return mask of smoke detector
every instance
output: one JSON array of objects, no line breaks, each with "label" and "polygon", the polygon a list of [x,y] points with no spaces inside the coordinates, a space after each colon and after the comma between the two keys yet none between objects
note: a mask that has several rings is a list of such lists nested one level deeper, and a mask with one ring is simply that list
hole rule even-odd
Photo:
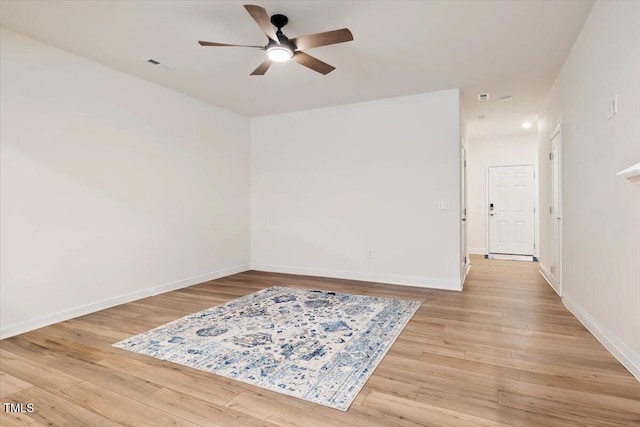
[{"label": "smoke detector", "polygon": [[484,101],[488,101],[490,98],[490,94],[488,93],[480,93],[482,94],[478,94],[478,101],[482,102]]}]

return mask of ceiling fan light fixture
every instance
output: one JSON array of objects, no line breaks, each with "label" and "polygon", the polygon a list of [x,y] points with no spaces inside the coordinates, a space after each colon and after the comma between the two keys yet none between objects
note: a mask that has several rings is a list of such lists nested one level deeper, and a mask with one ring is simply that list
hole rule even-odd
[{"label": "ceiling fan light fixture", "polygon": [[293,55],[293,51],[285,46],[281,45],[278,45],[267,48],[267,56],[271,61],[278,62],[285,62],[290,60]]},{"label": "ceiling fan light fixture", "polygon": [[277,14],[270,17],[264,8],[256,5],[244,5],[245,9],[262,30],[268,41],[265,46],[249,45],[242,45],[204,41],[198,41],[200,46],[217,47],[241,47],[259,49],[265,51],[267,58],[249,75],[256,76],[263,76],[274,62],[286,62],[290,60],[306,67],[320,74],[325,75],[333,71],[334,67],[304,52],[305,49],[324,46],[353,41],[353,35],[348,28],[306,35],[290,39],[282,32],[282,28],[287,25],[288,19],[285,15]]}]

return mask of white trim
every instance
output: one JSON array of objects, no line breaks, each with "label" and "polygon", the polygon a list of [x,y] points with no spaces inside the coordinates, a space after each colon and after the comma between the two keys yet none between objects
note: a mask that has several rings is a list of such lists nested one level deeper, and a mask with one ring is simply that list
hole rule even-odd
[{"label": "white trim", "polygon": [[493,254],[489,253],[487,257],[488,259],[503,260],[519,261],[530,262],[534,262],[534,256],[532,255],[525,255],[503,254]]},{"label": "white trim", "polygon": [[258,271],[311,276],[373,282],[380,283],[428,288],[448,290],[461,291],[462,287],[459,281],[443,279],[435,279],[426,277],[388,274],[381,274],[361,272],[315,268],[262,264],[252,264],[250,269]]},{"label": "white trim", "polygon": [[489,220],[490,206],[489,199],[490,201],[489,194],[489,165],[485,169],[485,199],[484,210],[485,232],[485,246],[486,246],[484,254],[489,254],[490,246]]},{"label": "white trim", "polygon": [[[562,163],[562,125],[560,122],[554,129],[549,139],[550,143],[551,152],[553,152],[554,144],[554,139],[557,135],[559,138],[557,145],[557,158],[552,159],[552,164],[550,170],[550,185],[551,183],[550,205],[555,212],[550,212],[551,218],[551,226],[550,230],[551,242],[551,263],[555,266],[554,270],[558,270],[555,258],[555,251],[559,251],[558,261],[560,273],[556,271],[552,275],[548,269],[547,271],[555,284],[554,288],[557,294],[562,296],[562,292],[563,252],[563,225],[562,221],[563,213],[563,201],[562,182],[563,178]],[[554,244],[554,222],[559,215],[560,220],[557,239],[559,241],[557,249]],[[553,178],[553,162],[558,161],[558,171],[557,184]],[[558,206],[553,206],[553,195],[555,187],[557,187],[558,197]]]},{"label": "white trim", "polygon": [[469,248],[468,251],[471,254],[479,254],[483,255],[488,254],[487,249],[485,248]]},{"label": "white trim", "polygon": [[471,267],[470,259],[468,257],[468,259],[465,272],[461,282],[461,288],[463,287]]},{"label": "white trim", "polygon": [[223,269],[166,284],[144,289],[134,292],[110,298],[50,314],[30,320],[0,328],[0,339],[3,339],[53,324],[98,311],[140,299],[183,288],[216,279],[249,270],[249,264],[237,266]]},{"label": "white trim", "polygon": [[540,262],[539,263],[539,272],[545,280],[559,296],[561,296],[559,284],[557,281],[546,267]]},{"label": "white trim", "polygon": [[640,355],[635,353],[617,337],[596,320],[583,308],[574,302],[566,295],[562,299],[563,304],[620,363],[640,382]]}]

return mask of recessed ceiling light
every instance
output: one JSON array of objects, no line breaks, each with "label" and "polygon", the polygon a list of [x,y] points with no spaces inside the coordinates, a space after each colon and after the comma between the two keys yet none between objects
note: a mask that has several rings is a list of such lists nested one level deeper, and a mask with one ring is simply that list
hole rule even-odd
[{"label": "recessed ceiling light", "polygon": [[521,126],[522,126],[523,129],[530,129],[532,127],[532,123],[528,121],[524,121],[526,122],[523,122]]},{"label": "recessed ceiling light", "polygon": [[511,101],[513,98],[513,96],[509,95],[505,95],[498,98],[498,101],[504,102]]},{"label": "recessed ceiling light", "polygon": [[482,94],[478,94],[478,101],[482,102],[484,101],[488,101],[490,98],[490,94],[488,93],[480,93]]}]

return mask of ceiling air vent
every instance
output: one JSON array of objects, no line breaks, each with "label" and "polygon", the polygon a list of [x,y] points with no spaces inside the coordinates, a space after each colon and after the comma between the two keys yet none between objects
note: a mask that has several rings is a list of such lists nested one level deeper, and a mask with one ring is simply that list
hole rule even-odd
[{"label": "ceiling air vent", "polygon": [[488,93],[480,93],[482,94],[478,94],[478,101],[482,102],[484,101],[488,101],[490,98],[490,94]]},{"label": "ceiling air vent", "polygon": [[148,59],[144,59],[144,61],[155,66],[158,66],[162,68],[174,69],[175,67],[166,63],[164,63],[155,59],[151,58],[146,58]]}]

